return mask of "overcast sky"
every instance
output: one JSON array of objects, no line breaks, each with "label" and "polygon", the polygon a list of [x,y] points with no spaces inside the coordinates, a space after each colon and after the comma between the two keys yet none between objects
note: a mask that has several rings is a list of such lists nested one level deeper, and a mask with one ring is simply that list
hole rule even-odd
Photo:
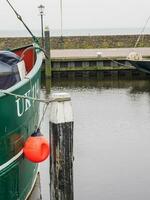
[{"label": "overcast sky", "polygon": [[[150,0],[62,0],[63,6],[63,29],[90,29],[113,28],[141,27],[144,26],[145,22],[150,15]],[[31,29],[37,30],[40,26],[40,19],[39,12],[37,7],[42,3],[45,7],[44,24],[49,26],[50,29],[60,29],[60,0],[10,0],[10,1]],[[16,18],[13,12],[5,0],[1,0],[0,11],[0,24],[1,30],[15,30],[24,29],[23,25]],[[148,27],[150,27],[150,23],[149,21]]]}]

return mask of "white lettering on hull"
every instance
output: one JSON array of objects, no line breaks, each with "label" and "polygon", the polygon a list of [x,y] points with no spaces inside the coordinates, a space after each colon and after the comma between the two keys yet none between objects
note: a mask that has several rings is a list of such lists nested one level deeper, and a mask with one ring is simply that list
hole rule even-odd
[{"label": "white lettering on hull", "polygon": [[[22,98],[18,98],[16,101],[17,112],[17,116],[20,117],[34,105],[34,100]],[[37,80],[37,82],[33,85],[31,89],[29,90],[24,94],[23,95],[27,97],[39,98],[37,97],[39,97],[40,88],[39,90],[39,80]]]}]

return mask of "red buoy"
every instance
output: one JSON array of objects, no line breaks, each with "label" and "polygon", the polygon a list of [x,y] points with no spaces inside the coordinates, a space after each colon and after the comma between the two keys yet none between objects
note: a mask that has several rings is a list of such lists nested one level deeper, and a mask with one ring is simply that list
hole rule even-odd
[{"label": "red buoy", "polygon": [[23,150],[25,157],[29,160],[33,162],[38,163],[44,161],[48,156],[50,154],[50,150],[49,145],[46,139],[42,136],[34,136],[36,137],[30,136],[32,137],[29,137],[25,143]]}]

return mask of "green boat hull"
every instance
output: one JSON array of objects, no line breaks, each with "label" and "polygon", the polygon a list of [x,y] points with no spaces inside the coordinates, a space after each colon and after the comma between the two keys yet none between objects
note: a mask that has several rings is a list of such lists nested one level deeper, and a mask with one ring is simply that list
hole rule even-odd
[{"label": "green boat hull", "polygon": [[23,152],[23,147],[26,140],[34,131],[38,125],[39,115],[39,102],[14,96],[11,93],[18,95],[31,96],[29,97],[39,98],[40,94],[41,67],[42,61],[42,56],[40,52],[38,53],[40,54],[37,58],[33,72],[30,72],[26,79],[18,83],[6,91],[10,94],[6,94],[0,93],[0,200],[25,200],[30,193],[33,187],[36,177],[38,170],[38,164],[30,162],[24,157]]}]

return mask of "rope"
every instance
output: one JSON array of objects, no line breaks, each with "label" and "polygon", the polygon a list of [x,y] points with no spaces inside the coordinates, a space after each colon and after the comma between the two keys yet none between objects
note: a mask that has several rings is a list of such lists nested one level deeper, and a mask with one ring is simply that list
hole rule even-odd
[{"label": "rope", "polygon": [[29,96],[19,95],[9,92],[2,90],[0,90],[0,93],[2,93],[6,95],[14,96],[15,98],[19,98],[31,100],[40,102],[45,104],[45,106],[43,108],[43,113],[41,119],[39,121],[38,125],[36,129],[36,133],[38,130],[39,129],[40,129],[42,122],[46,113],[48,107],[50,103],[55,102],[59,102],[70,101],[70,97],[62,98],[58,97],[56,98],[52,98],[52,97],[49,99],[44,99],[34,98]]},{"label": "rope", "polygon": [[122,66],[127,67],[131,67],[131,65],[128,65],[124,64],[112,59],[113,58],[107,57],[105,57],[106,59],[111,61]]},{"label": "rope", "polygon": [[16,15],[17,17],[23,24],[32,37],[35,42],[35,43],[39,44],[39,41],[38,40],[34,35],[29,28],[25,23],[22,18],[21,15],[19,15],[15,9],[9,1],[10,0],[6,0],[9,5],[12,9]]},{"label": "rope", "polygon": [[14,96],[16,98],[29,99],[27,100],[37,101],[45,104],[45,106],[43,108],[43,113],[41,118],[37,127],[37,131],[36,129],[37,132],[38,128],[40,129],[41,124],[43,120],[48,107],[50,103],[55,102],[60,102],[69,101],[71,100],[70,97],[62,98],[58,97],[56,98],[52,98],[52,97],[49,99],[44,99],[34,98],[29,96],[19,95],[9,92],[2,90],[0,90],[0,93],[2,93],[6,95]]},{"label": "rope", "polygon": [[70,97],[62,98],[58,97],[56,98],[52,98],[52,97],[48,99],[44,99],[36,98],[30,96],[20,95],[9,92],[5,90],[0,90],[0,93],[7,95],[14,96],[15,98],[19,98],[26,99],[39,102],[48,104],[53,102],[57,102],[70,101]]},{"label": "rope", "polygon": [[43,120],[45,115],[50,102],[49,101],[46,105],[45,103],[45,107],[43,109],[43,113],[38,125],[38,128],[42,127],[41,126],[41,124]]},{"label": "rope", "polygon": [[36,98],[28,96],[15,94],[4,90],[0,90],[0,93],[4,93],[2,94],[13,96],[17,98],[28,99],[29,100],[36,101],[44,103],[48,103],[49,101],[50,100]]},{"label": "rope", "polygon": [[138,37],[136,42],[134,48],[136,48],[140,40],[143,33],[144,32],[147,25],[150,19],[150,16],[149,16],[146,21],[144,26],[141,31],[139,37]]}]

